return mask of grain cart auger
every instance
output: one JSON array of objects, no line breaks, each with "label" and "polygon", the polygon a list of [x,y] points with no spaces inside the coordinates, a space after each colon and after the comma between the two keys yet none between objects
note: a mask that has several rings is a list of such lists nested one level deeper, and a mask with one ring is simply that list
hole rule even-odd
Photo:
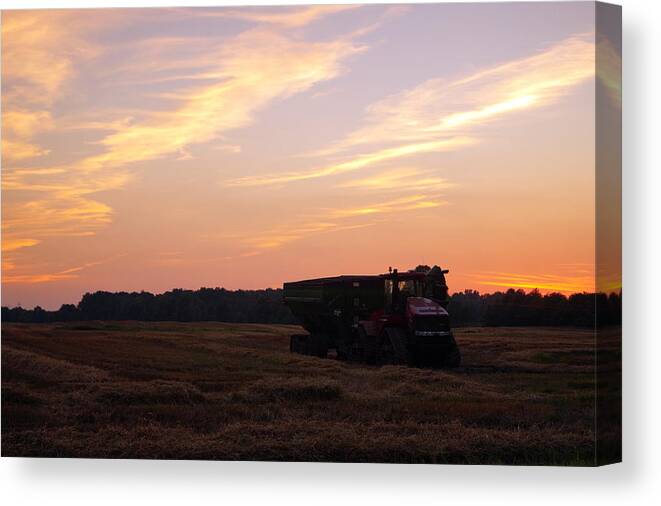
[{"label": "grain cart auger", "polygon": [[445,276],[449,271],[434,267],[400,273],[395,269],[381,275],[348,275],[284,283],[283,291],[284,301],[308,333],[292,335],[290,341],[290,352],[326,358],[330,349],[335,350],[339,359],[364,362],[370,364],[402,364],[414,366],[458,367],[462,359],[451,329],[447,307],[449,300]]}]

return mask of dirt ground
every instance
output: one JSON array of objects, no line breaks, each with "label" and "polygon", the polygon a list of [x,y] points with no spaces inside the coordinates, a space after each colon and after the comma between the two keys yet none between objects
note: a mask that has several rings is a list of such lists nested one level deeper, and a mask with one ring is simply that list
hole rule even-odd
[{"label": "dirt ground", "polygon": [[606,457],[619,451],[617,440],[620,367],[619,341],[612,337],[601,340],[599,364],[609,371],[607,380],[595,376],[594,330],[559,328],[461,328],[454,331],[465,362],[460,369],[443,371],[392,366],[376,367],[289,354],[288,335],[301,330],[293,326],[212,323],[86,322],[35,325],[2,324],[2,456],[385,462],[578,465],[595,465],[595,405],[607,422],[599,439],[600,453]]}]

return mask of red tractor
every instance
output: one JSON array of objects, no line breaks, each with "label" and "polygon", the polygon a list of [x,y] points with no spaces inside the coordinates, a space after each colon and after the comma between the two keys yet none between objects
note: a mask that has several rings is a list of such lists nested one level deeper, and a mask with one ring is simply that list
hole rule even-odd
[{"label": "red tractor", "polygon": [[451,330],[447,305],[449,300],[445,275],[448,271],[435,267],[399,273],[396,269],[386,274],[369,276],[339,276],[284,284],[284,300],[309,334],[291,335],[291,352],[326,357],[329,349],[335,349],[338,358],[361,361],[373,364],[389,364],[424,365],[439,367],[458,367],[462,359]]}]

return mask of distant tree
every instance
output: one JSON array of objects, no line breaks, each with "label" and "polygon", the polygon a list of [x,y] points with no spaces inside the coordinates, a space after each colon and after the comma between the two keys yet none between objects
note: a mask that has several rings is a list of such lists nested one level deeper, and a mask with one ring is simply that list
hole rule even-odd
[{"label": "distant tree", "polygon": [[53,321],[75,321],[80,319],[81,313],[75,305],[71,304],[63,304],[60,308],[53,316]]},{"label": "distant tree", "polygon": [[431,267],[427,265],[421,264],[422,265],[418,265],[414,270],[416,272],[421,272],[426,273],[430,271],[431,269]]}]

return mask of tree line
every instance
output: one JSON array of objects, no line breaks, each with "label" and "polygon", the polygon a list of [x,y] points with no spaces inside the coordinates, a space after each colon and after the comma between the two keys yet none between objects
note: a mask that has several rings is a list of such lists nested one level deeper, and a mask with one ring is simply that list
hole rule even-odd
[{"label": "tree line", "polygon": [[[100,291],[85,294],[77,305],[65,304],[55,311],[47,311],[38,306],[32,309],[2,307],[2,322],[43,323],[65,321],[108,320],[177,321],[220,321],[225,322],[287,324],[298,323],[288,308],[282,302],[282,289],[246,290],[227,290],[223,288],[202,288],[198,290],[175,289],[161,294],[145,292],[112,292]],[[542,294],[537,290],[529,291],[510,289],[504,292],[484,294],[471,290],[451,294],[448,310],[454,325],[519,326],[577,326],[612,325],[621,323],[621,293],[602,294],[579,293],[568,296],[558,293]]]},{"label": "tree line", "polygon": [[551,293],[543,295],[536,289],[527,293],[523,290],[510,289],[506,291],[484,294],[471,290],[455,293],[451,296],[448,308],[452,321],[456,325],[521,326],[588,326],[621,325],[622,315],[621,293],[576,293],[568,296],[558,293]]},{"label": "tree line", "polygon": [[154,294],[147,292],[114,292],[100,291],[85,294],[77,305],[66,304],[56,311],[47,311],[37,306],[31,310],[26,310],[19,307],[12,308],[2,307],[2,320],[6,321],[35,323],[61,321],[110,320],[171,321],[189,322],[194,321],[214,321],[252,323],[295,323],[295,319],[289,310],[282,302],[282,289],[248,290],[227,290],[223,288],[202,288],[198,290],[174,289],[161,294]]}]

